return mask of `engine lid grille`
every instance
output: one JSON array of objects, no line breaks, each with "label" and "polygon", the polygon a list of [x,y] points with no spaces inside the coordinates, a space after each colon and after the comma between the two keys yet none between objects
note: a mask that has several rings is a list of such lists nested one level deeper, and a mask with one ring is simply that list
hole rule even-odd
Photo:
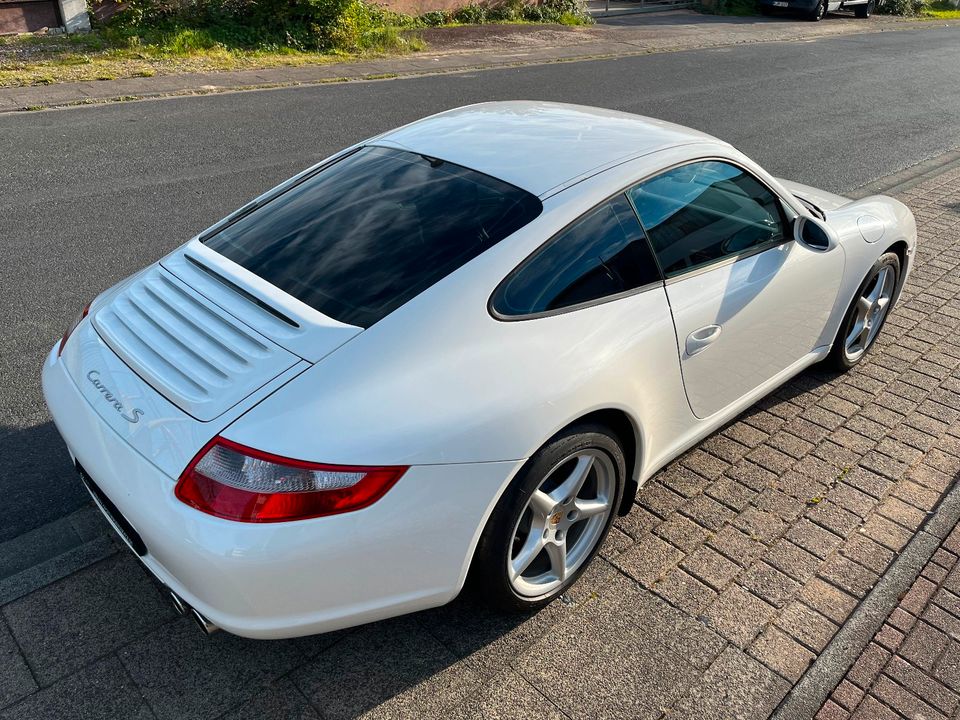
[{"label": "engine lid grille", "polygon": [[93,325],[110,348],[143,379],[171,402],[198,420],[212,420],[299,361],[298,357],[256,332],[203,297],[161,267],[155,265],[133,278],[102,307],[96,309],[92,317]]}]

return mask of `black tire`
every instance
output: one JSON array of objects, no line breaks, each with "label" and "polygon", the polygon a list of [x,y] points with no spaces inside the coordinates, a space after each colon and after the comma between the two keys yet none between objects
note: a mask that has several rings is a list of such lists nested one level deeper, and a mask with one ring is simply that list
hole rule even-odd
[{"label": "black tire", "polygon": [[825,16],[827,12],[827,0],[818,0],[817,5],[807,16],[810,21],[817,22],[821,21]]},{"label": "black tire", "polygon": [[[471,583],[488,603],[505,610],[527,612],[543,607],[570,588],[588,567],[605,539],[622,498],[626,473],[626,463],[620,442],[612,431],[599,424],[581,424],[567,429],[552,438],[530,458],[503,494],[491,515],[478,543],[471,569]],[[613,470],[613,487],[609,512],[592,548],[576,568],[556,587],[540,595],[520,595],[511,582],[508,572],[508,564],[514,555],[521,522],[528,511],[527,507],[532,495],[548,478],[561,472],[568,462],[575,462],[575,453],[590,452],[608,460],[602,467]],[[596,475],[584,485],[586,493],[591,482],[600,483]],[[594,528],[599,528],[599,519]]]},{"label": "black tire", "polygon": [[874,0],[869,0],[866,4],[855,6],[854,11],[856,18],[865,19],[870,17],[874,9],[875,4]]},{"label": "black tire", "polygon": [[[860,363],[872,347],[893,307],[899,287],[901,272],[901,264],[898,254],[888,251],[875,262],[859,287],[842,321],[830,353],[824,362],[831,368],[841,372],[845,372]],[[893,293],[889,305],[879,319],[879,323],[868,345],[859,355],[853,358],[848,354],[845,341],[853,328],[860,299],[875,283],[881,271],[888,267],[893,269],[894,285]]]}]

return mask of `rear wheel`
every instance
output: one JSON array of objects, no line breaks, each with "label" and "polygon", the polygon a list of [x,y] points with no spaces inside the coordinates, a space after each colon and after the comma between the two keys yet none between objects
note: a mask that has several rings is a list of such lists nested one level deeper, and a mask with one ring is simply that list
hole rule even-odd
[{"label": "rear wheel", "polygon": [[808,19],[814,22],[819,22],[824,18],[827,12],[827,0],[818,0],[817,4],[813,10],[808,15]]},{"label": "rear wheel", "polygon": [[532,610],[547,604],[572,586],[593,558],[606,535],[623,493],[626,469],[623,451],[616,436],[603,426],[590,424],[573,427],[554,437],[529,460],[504,493],[492,514],[478,544],[472,570],[472,580],[490,602],[503,608],[515,610]]},{"label": "rear wheel", "polygon": [[874,10],[875,4],[875,0],[869,0],[866,4],[856,6],[854,10],[855,16],[862,19],[869,18]]},{"label": "rear wheel", "polygon": [[896,253],[888,252],[881,256],[867,274],[844,318],[827,361],[838,370],[845,371],[859,363],[875,341],[890,311],[899,281],[901,270],[899,257]]}]

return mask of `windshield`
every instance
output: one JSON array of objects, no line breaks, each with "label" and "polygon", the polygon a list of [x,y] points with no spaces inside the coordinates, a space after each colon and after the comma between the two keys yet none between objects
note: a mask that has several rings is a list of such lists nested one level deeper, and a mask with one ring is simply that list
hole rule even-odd
[{"label": "windshield", "polygon": [[329,317],[366,328],[535,218],[543,207],[534,195],[491,177],[451,163],[405,151],[366,146],[310,176],[266,204],[237,219],[205,241],[208,246]]}]

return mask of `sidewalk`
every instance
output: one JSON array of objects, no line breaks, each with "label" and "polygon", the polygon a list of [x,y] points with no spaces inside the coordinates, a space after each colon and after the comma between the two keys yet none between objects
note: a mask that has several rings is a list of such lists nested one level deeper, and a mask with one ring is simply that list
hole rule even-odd
[{"label": "sidewalk", "polygon": [[[128,550],[112,552],[66,577],[0,605],[0,720],[62,718],[452,718],[522,717],[668,719],[765,718],[835,645],[833,641],[912,540],[960,473],[960,167],[925,180],[899,195],[916,212],[921,238],[916,269],[876,348],[864,363],[842,377],[807,371],[662,471],[642,489],[631,514],[618,520],[596,563],[568,597],[529,617],[502,616],[462,598],[446,607],[337,633],[289,641],[255,642],[221,633],[208,639],[188,620],[177,616]],[[822,718],[903,716],[930,720],[955,712],[960,621],[954,532],[820,713]]]},{"label": "sidewalk", "polygon": [[702,15],[691,11],[680,10],[667,13],[609,18],[594,26],[570,28],[558,26],[501,25],[423,30],[428,49],[420,53],[380,59],[307,66],[213,73],[197,73],[0,89],[0,112],[186,94],[194,94],[354,80],[367,80],[568,61],[607,58],[671,51],[729,46],[743,43],[805,41],[835,36],[943,26],[937,22],[918,22],[889,17],[858,20],[848,15],[835,15],[818,24],[790,18],[740,18]]},{"label": "sidewalk", "polygon": [[960,704],[960,564],[960,528],[956,528],[936,552],[861,656],[818,713],[817,720],[893,720],[900,717],[942,720],[955,716]]}]

